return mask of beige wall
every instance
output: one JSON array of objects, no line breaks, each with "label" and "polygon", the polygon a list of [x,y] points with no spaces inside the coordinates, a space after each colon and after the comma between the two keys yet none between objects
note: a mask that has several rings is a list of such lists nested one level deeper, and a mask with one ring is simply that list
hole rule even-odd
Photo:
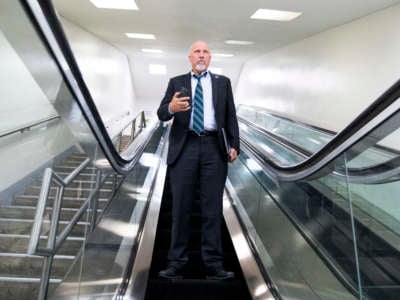
[{"label": "beige wall", "polygon": [[240,77],[236,92],[236,102],[241,103],[261,106],[304,122],[335,131],[340,130],[396,81],[400,78],[400,35],[398,31],[400,27],[400,4],[319,34],[293,44],[277,49],[246,63]]}]

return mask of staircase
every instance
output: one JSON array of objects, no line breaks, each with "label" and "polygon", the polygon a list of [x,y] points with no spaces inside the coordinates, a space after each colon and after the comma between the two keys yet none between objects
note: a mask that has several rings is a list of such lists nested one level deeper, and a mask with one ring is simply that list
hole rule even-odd
[{"label": "staircase", "polygon": [[151,266],[145,300],[189,300],[223,300],[227,299],[234,300],[244,300],[251,299],[240,268],[229,234],[225,225],[223,226],[222,237],[222,241],[224,253],[224,264],[227,270],[235,272],[235,279],[223,281],[207,280],[204,266],[202,265],[200,251],[201,232],[200,228],[201,224],[201,217],[200,213],[199,200],[195,201],[193,207],[192,222],[191,227],[192,231],[191,238],[189,245],[189,262],[182,280],[167,280],[158,278],[158,272],[166,267],[167,263],[167,255],[170,243],[171,225],[171,205],[172,201],[169,186],[168,174],[167,177],[161,207]]},{"label": "staircase", "polygon": [[[0,299],[32,300],[37,298],[42,270],[43,257],[26,254],[36,210],[37,202],[42,182],[40,178],[28,186],[23,192],[12,199],[11,205],[0,205]],[[88,228],[88,216],[86,212],[73,229],[72,232],[54,258],[51,274],[49,293],[61,282],[73,264],[84,242],[85,233]],[[93,167],[88,166],[81,173],[65,190],[58,231],[61,232],[87,198],[95,184],[95,171]],[[87,158],[84,154],[74,153],[53,169],[62,179],[68,175]],[[51,189],[42,228],[40,245],[45,245],[49,228],[49,222],[52,212],[52,207],[56,188]],[[98,213],[102,210],[111,195],[112,189],[112,181],[107,181],[100,191]]]}]

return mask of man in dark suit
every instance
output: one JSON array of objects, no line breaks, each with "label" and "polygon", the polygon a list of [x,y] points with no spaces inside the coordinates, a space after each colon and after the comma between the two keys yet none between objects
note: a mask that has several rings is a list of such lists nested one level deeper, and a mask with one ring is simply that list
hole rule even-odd
[{"label": "man in dark suit", "polygon": [[[157,112],[160,120],[167,121],[173,118],[167,162],[169,166],[169,170],[172,196],[172,228],[170,249],[168,255],[169,264],[167,269],[159,272],[159,277],[173,279],[182,278],[182,270],[188,261],[187,248],[190,232],[190,218],[193,194],[197,183],[200,187],[200,200],[202,219],[202,230],[201,253],[203,262],[207,270],[207,279],[228,279],[234,277],[234,273],[226,271],[223,266],[223,255],[221,245],[222,200],[227,173],[227,162],[232,162],[236,159],[239,152],[239,132],[230,80],[226,77],[221,75],[215,75],[207,71],[211,58],[211,54],[208,44],[203,41],[197,41],[191,47],[189,58],[192,68],[191,72],[170,79],[165,95]],[[230,146],[230,150],[226,150],[225,136]]]}]

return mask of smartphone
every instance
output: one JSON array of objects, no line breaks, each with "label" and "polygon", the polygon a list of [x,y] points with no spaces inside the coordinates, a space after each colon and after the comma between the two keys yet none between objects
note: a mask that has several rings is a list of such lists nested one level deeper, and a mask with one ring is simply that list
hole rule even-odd
[{"label": "smartphone", "polygon": [[[181,87],[179,91],[179,97],[187,97],[191,98],[191,97],[190,93],[188,89],[184,87]],[[188,102],[191,107],[192,103],[190,102],[192,102],[190,98],[188,101]]]}]

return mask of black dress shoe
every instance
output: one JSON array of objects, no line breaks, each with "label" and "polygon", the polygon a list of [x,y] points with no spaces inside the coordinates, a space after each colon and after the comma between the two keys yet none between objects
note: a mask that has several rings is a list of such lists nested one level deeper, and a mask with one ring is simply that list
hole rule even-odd
[{"label": "black dress shoe", "polygon": [[168,268],[159,272],[158,275],[160,278],[169,279],[183,279],[183,275],[181,273],[177,268],[173,267],[168,267]]},{"label": "black dress shoe", "polygon": [[222,268],[218,268],[220,269],[217,269],[210,271],[206,277],[206,279],[211,280],[225,280],[234,278],[234,272],[227,271]]}]

